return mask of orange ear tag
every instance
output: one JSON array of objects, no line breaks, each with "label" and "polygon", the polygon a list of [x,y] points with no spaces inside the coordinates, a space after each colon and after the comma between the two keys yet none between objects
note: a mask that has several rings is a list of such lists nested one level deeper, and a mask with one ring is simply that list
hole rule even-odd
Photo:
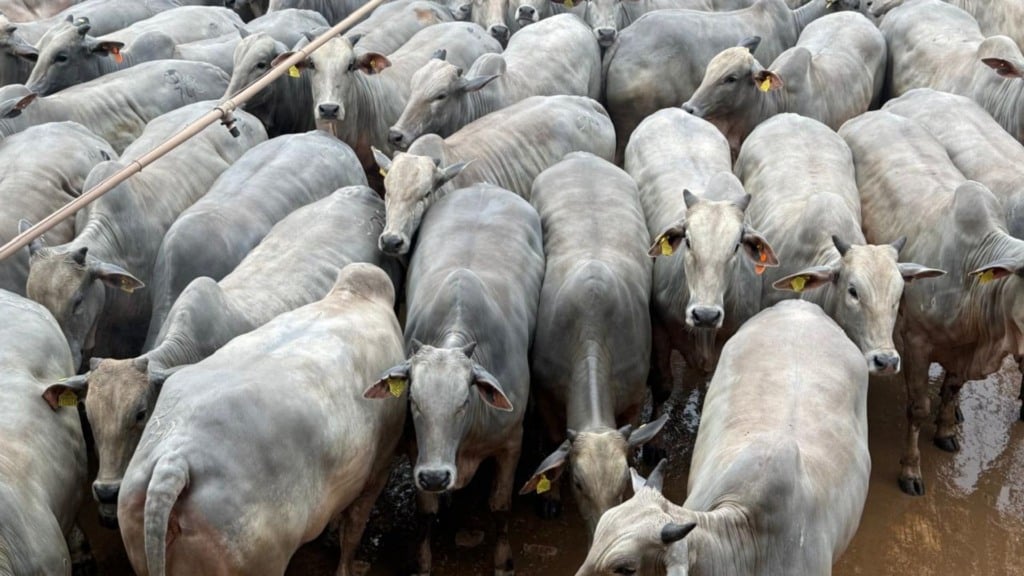
[{"label": "orange ear tag", "polygon": [[[762,244],[758,244],[757,248],[759,252],[759,260],[762,264],[768,260],[767,255]],[[755,265],[755,272],[757,275],[761,275],[766,271],[766,266],[758,264],[760,265]]]},{"label": "orange ear tag", "polygon": [[109,50],[113,56],[115,63],[119,64],[123,63],[124,59],[120,52],[120,48],[114,47]]}]

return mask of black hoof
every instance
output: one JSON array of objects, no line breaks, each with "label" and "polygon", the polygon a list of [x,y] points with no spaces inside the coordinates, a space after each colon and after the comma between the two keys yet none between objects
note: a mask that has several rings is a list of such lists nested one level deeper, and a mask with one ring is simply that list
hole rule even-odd
[{"label": "black hoof", "polygon": [[[958,405],[955,410],[955,418],[956,422],[962,424],[965,420],[963,413],[960,407]],[[1022,414],[1024,414],[1024,411],[1022,411]]]},{"label": "black hoof", "polygon": [[912,496],[922,496],[925,494],[925,490],[923,480],[919,478],[909,478],[901,477],[899,480],[900,489],[905,493]]},{"label": "black hoof", "polygon": [[661,460],[666,458],[667,454],[665,450],[659,446],[648,444],[642,447],[641,460],[647,469],[651,469],[658,464]]},{"label": "black hoof", "polygon": [[560,517],[562,512],[562,504],[560,499],[540,497],[537,499],[536,510],[537,514],[540,518],[549,520]]},{"label": "black hoof", "polygon": [[936,437],[933,439],[934,445],[943,451],[953,453],[958,452],[960,448],[959,442],[955,436],[942,438]]}]

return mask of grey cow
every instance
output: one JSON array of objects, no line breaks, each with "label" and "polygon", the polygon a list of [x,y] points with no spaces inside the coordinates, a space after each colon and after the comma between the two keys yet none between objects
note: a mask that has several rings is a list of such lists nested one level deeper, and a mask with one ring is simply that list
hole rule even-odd
[{"label": "grey cow", "polygon": [[152,286],[153,312],[144,349],[149,350],[156,342],[167,314],[182,290],[196,277],[205,276],[217,281],[232,271],[245,256],[259,243],[275,224],[296,209],[325,197],[343,186],[366,184],[366,179],[358,160],[348,146],[323,132],[315,132],[279,137],[253,147],[220,175],[206,194],[182,213],[166,233],[155,261]]},{"label": "grey cow", "polygon": [[375,192],[364,186],[352,186],[335,191],[332,195],[298,209],[278,223],[230,274],[217,283],[207,276],[195,279],[173,305],[156,346],[141,356],[130,359],[93,359],[90,372],[75,383],[74,391],[84,398],[86,413],[91,424],[100,465],[92,490],[99,503],[100,520],[107,526],[116,527],[115,509],[121,480],[166,378],[178,367],[199,362],[236,337],[253,330],[281,314],[320,299],[331,289],[337,269],[353,262],[368,262],[386,269],[397,291],[401,293],[402,274],[398,261],[380,254],[374,243],[383,223],[383,203]]},{"label": "grey cow", "polygon": [[633,130],[645,117],[662,108],[679,105],[689,99],[699,86],[707,65],[715,55],[746,38],[757,36],[762,38],[759,48],[760,57],[767,61],[773,61],[785,50],[795,45],[801,32],[810,22],[839,8],[856,7],[859,0],[815,0],[793,11],[784,0],[759,0],[748,8],[729,12],[704,12],[692,10],[664,10],[644,15],[621,33],[604,57],[605,97],[608,110],[616,127],[618,142],[617,158],[621,158],[625,146]]},{"label": "grey cow", "polygon": [[41,397],[48,383],[71,376],[74,372],[71,354],[56,322],[44,308],[20,296],[0,289],[0,397],[0,435],[4,440],[0,447],[0,514],[5,519],[0,524],[0,573],[14,575],[54,575],[71,576],[74,549],[69,551],[68,539],[75,533],[82,539],[75,524],[82,498],[81,486],[87,475],[86,448],[77,412],[73,410],[51,411],[48,400],[54,404],[67,399],[51,398],[46,401]]},{"label": "grey cow", "polygon": [[[240,135],[237,139],[220,127],[209,128],[191,140],[188,146],[176,148],[78,213],[76,217],[76,235],[73,241],[53,247],[40,247],[32,252],[26,291],[29,297],[43,304],[55,317],[66,335],[77,363],[84,352],[96,348],[96,353],[126,355],[142,343],[151,312],[150,291],[138,291],[151,281],[153,265],[164,234],[181,212],[206,193],[218,176],[250,147],[266,139],[265,132],[256,119],[243,112],[235,116]],[[141,136],[125,150],[120,160],[100,163],[90,172],[84,186],[90,188],[149,151],[210,110],[213,102],[200,102],[170,112],[150,122]]]},{"label": "grey cow", "polygon": [[397,50],[422,29],[438,23],[451,21],[455,19],[451,11],[442,4],[423,0],[399,0],[382,4],[367,18],[347,31],[345,35],[356,47],[356,52],[373,52],[388,55]]},{"label": "grey cow", "polygon": [[369,402],[361,397],[368,381],[404,356],[401,329],[394,312],[395,291],[387,275],[374,265],[359,263],[343,268],[333,288],[322,300],[284,314],[251,333],[239,337],[207,359],[170,377],[126,474],[118,515],[128,555],[136,572],[149,575],[230,573],[240,575],[283,575],[294,552],[304,543],[315,539],[334,519],[341,520],[339,576],[354,575],[352,563],[373,505],[387,481],[392,455],[402,436],[406,412],[405,402]]},{"label": "grey cow", "polygon": [[465,22],[445,22],[423,29],[390,56],[369,52],[357,53],[349,38],[333,38],[299,67],[311,67],[314,111],[317,122],[354,148],[365,168],[373,165],[371,146],[390,151],[387,132],[401,114],[409,97],[411,76],[439,50],[446,50],[448,60],[466,68],[483,53],[500,52],[500,46],[478,26]]},{"label": "grey cow", "polygon": [[[33,222],[41,220],[82,193],[85,180],[95,164],[118,157],[109,144],[79,124],[68,122],[56,122],[34,127],[0,142],[0,165],[5,167],[5,177],[0,180],[0,243],[6,243],[19,233],[19,220],[24,219]],[[28,275],[29,250],[23,250],[0,262],[0,288],[23,296]],[[62,244],[74,238],[74,221],[69,219],[60,223],[35,242],[37,247],[44,243]]]},{"label": "grey cow", "polygon": [[757,125],[775,114],[790,112],[813,118],[836,130],[847,120],[864,112],[878,103],[881,94],[886,62],[886,42],[876,26],[860,13],[844,12],[826,16],[807,25],[795,46],[785,51],[766,70],[755,57],[756,41],[744,46],[727,49],[711,59],[699,88],[682,107],[689,112],[713,122],[727,137],[734,155],[738,153],[743,141]]},{"label": "grey cow", "polygon": [[438,511],[438,494],[467,486],[484,460],[494,458],[497,465],[488,503],[496,523],[497,540],[494,558],[494,576],[513,576],[514,570],[508,535],[509,516],[515,471],[521,451],[523,423],[530,386],[528,355],[536,323],[536,313],[544,270],[541,222],[533,207],[511,192],[486,183],[448,193],[425,217],[418,244],[409,266],[406,335],[410,357],[385,372],[364,394],[387,403],[404,403],[407,389],[417,445],[412,479],[420,492],[421,532],[423,536],[417,555],[418,575],[431,573],[430,526]]},{"label": "grey cow", "polygon": [[165,60],[138,65],[62,91],[50,96],[39,98],[20,85],[0,88],[0,136],[6,137],[32,126],[49,122],[72,121],[81,124],[111,144],[115,151],[122,153],[139,136],[150,121],[164,114],[193,103],[218,97],[227,85],[229,78],[222,70],[210,64],[172,60]]},{"label": "grey cow", "polygon": [[914,88],[926,87],[971,97],[986,109],[1006,131],[1019,140],[1024,140],[1024,59],[1019,46],[1007,36],[983,36],[975,19],[968,13],[940,0],[913,0],[891,11],[881,22],[880,28],[889,46],[887,89],[890,96],[898,96]]},{"label": "grey cow", "polygon": [[173,57],[175,44],[210,38],[216,38],[243,28],[244,24],[236,14],[228,9],[202,6],[185,6],[162,12],[119,31],[98,38],[88,35],[91,27],[87,20],[66,21],[50,29],[38,43],[38,58],[26,85],[36,94],[47,95],[63,89],[139,63]]},{"label": "grey cow", "polygon": [[[1022,331],[1020,278],[1014,274],[1024,262],[1024,242],[1007,234],[1003,210],[995,196],[980,183],[969,180],[955,167],[944,146],[914,120],[877,110],[845,123],[840,132],[853,151],[860,193],[864,233],[868,241],[877,242],[900,236],[909,237],[901,255],[948,272],[946,277],[905,287],[901,319],[896,326],[902,340],[903,378],[907,388],[908,431],[901,461],[900,488],[909,495],[923,495],[925,488],[921,473],[918,441],[921,425],[930,415],[928,369],[931,362],[939,362],[946,371],[945,391],[957,388],[965,381],[980,379],[997,371],[1007,354],[1024,355]],[[935,442],[947,445],[955,427],[954,403],[944,398]]]},{"label": "grey cow", "polygon": [[389,142],[398,149],[405,149],[423,134],[432,133],[447,137],[478,118],[532,96],[576,95],[600,98],[601,74],[600,50],[586,26],[573,16],[567,14],[553,17],[514,35],[503,53],[481,55],[467,71],[443,58],[430,59],[412,78],[410,97],[401,116],[389,132]]},{"label": "grey cow", "polygon": [[[1020,46],[1024,46],[1024,4],[1014,0],[943,0],[948,3],[961,9],[972,15],[977,21],[982,32],[987,35],[1004,35],[1010,37]],[[903,4],[905,0],[876,0],[867,3],[871,6],[870,12],[877,17],[883,16],[897,6]]]},{"label": "grey cow", "polygon": [[589,152],[610,161],[614,148],[614,131],[606,112],[596,101],[580,96],[535,96],[478,119],[446,139],[433,134],[424,135],[413,144],[407,153],[396,154],[393,160],[379,150],[374,151],[378,165],[385,174],[387,222],[380,240],[381,251],[395,255],[407,253],[425,212],[446,191],[480,182],[495,184],[528,198],[534,178],[569,153],[577,151]]},{"label": "grey cow", "polygon": [[701,379],[714,368],[716,350],[743,322],[759,311],[761,281],[756,275],[779,263],[768,240],[748,224],[744,213],[751,199],[732,172],[728,142],[713,125],[675,107],[657,112],[640,124],[626,148],[625,168],[637,184],[653,248],[654,262],[651,300],[653,356],[651,382],[654,412],[657,416],[674,388],[671,359],[672,350],[680,351],[692,373],[688,377]]},{"label": "grey cow", "polygon": [[635,430],[645,398],[651,345],[649,306],[651,263],[646,254],[649,239],[635,184],[625,172],[599,157],[583,152],[568,154],[564,160],[541,173],[534,182],[531,201],[542,219],[546,268],[537,315],[537,327],[531,357],[531,382],[549,446],[558,448],[542,462],[520,493],[538,491],[545,499],[544,515],[552,516],[560,509],[558,478],[573,478],[569,485],[591,535],[601,514],[621,501],[627,487],[627,461],[633,449],[645,443],[660,431],[667,418]]},{"label": "grey cow", "polygon": [[746,212],[750,224],[774,240],[773,248],[783,265],[763,274],[762,308],[766,308],[786,297],[801,297],[820,305],[860,349],[871,374],[883,375],[899,372],[901,359],[892,340],[905,281],[942,275],[943,272],[912,263],[897,263],[904,240],[896,239],[889,245],[867,245],[861,230],[860,203],[852,154],[843,139],[819,121],[792,114],[780,114],[763,123],[751,133],[736,162],[735,171],[753,199]]},{"label": "grey cow", "polygon": [[269,0],[268,11],[277,11],[287,9],[302,9],[315,11],[323,15],[329,25],[333,26],[366,3],[368,0]]},{"label": "grey cow", "polygon": [[[914,119],[943,145],[957,169],[967,177],[982,183],[993,192],[1002,205],[1009,235],[1024,240],[1024,147],[1004,130],[982,107],[969,98],[929,89],[914,89],[896,99],[890,100],[883,109],[898,115]],[[949,419],[950,414],[959,416],[958,387],[943,391],[939,415],[937,437],[943,439],[936,443],[940,448],[955,451],[960,448],[956,437],[956,421]],[[1024,404],[1019,418],[1024,421]],[[958,385],[962,383],[952,380],[947,384]],[[1024,383],[1020,397],[1024,402]]]},{"label": "grey cow", "polygon": [[576,576],[611,576],[619,574],[668,574],[672,576],[726,574],[731,576],[828,575],[856,532],[867,495],[871,466],[867,433],[867,369],[862,356],[839,327],[814,304],[787,300],[753,317],[727,344],[705,400],[688,480],[687,498],[681,507],[663,497],[661,465],[646,481],[633,474],[635,497],[602,516],[591,550]]}]

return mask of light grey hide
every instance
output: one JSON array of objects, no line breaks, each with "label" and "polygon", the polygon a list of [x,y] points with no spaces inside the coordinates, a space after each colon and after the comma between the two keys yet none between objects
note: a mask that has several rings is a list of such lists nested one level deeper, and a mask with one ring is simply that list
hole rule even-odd
[{"label": "light grey hide", "polygon": [[[639,125],[626,149],[625,169],[637,183],[651,242],[655,245],[652,290],[653,361],[650,380],[656,416],[673,390],[671,351],[679,350],[691,371],[684,380],[692,382],[714,369],[717,348],[746,320],[758,312],[762,287],[755,266],[777,264],[769,242],[747,223],[744,212],[749,199],[738,179],[732,175],[728,142],[714,126],[677,108],[658,111]],[[667,233],[667,251],[659,240]]]},{"label": "light grey hide", "polygon": [[368,2],[365,0],[269,0],[268,12],[278,11],[286,9],[300,9],[318,12],[325,18],[331,27]]},{"label": "light grey hide", "polygon": [[81,486],[87,475],[86,449],[77,412],[72,409],[54,412],[41,396],[49,383],[75,374],[72,359],[65,340],[52,316],[42,307],[22,297],[0,289],[0,397],[0,435],[4,440],[0,447],[0,514],[5,519],[0,524],[0,572],[7,574],[41,574],[71,576],[72,568],[66,537],[71,535],[82,499]]},{"label": "light grey hide", "polygon": [[727,137],[734,155],[738,153],[742,142],[757,125],[775,114],[791,112],[815,119],[836,130],[847,120],[864,112],[878,103],[881,94],[886,62],[886,43],[877,27],[859,12],[843,12],[828,15],[809,24],[801,34],[797,45],[785,51],[766,70],[755,56],[757,52],[741,46],[727,49],[714,57],[709,64],[699,88],[682,107],[689,112],[713,122]]},{"label": "light grey hide", "polygon": [[298,208],[327,196],[337,189],[351,185],[366,185],[365,175],[355,155],[347,145],[319,130],[303,134],[282,136],[253,147],[221,174],[206,194],[181,214],[164,237],[155,261],[152,287],[153,313],[144,350],[149,350],[155,343],[167,314],[180,293],[194,278],[205,276],[217,281],[232,271],[251,249],[258,244],[276,223]]},{"label": "light grey hide", "polygon": [[408,392],[417,446],[412,480],[420,491],[420,512],[424,515],[417,559],[419,574],[431,573],[430,525],[438,510],[438,493],[466,487],[483,461],[494,458],[496,467],[488,504],[496,522],[495,576],[511,576],[514,572],[508,536],[509,513],[516,466],[520,457],[523,425],[530,385],[528,355],[536,324],[536,314],[544,269],[541,222],[535,210],[523,199],[510,192],[486,183],[450,192],[426,215],[416,252],[412,255],[408,275],[407,320],[405,332],[410,358],[382,374],[381,379],[365,391],[367,396],[386,403],[406,403],[405,393],[394,399],[390,387],[395,380]]},{"label": "light grey hide", "polygon": [[[0,181],[0,243],[7,243],[19,233],[19,221],[38,222],[81,194],[86,178],[93,167],[103,161],[118,158],[109,144],[80,125],[68,121],[37,126],[0,142],[0,166],[4,166],[5,175]],[[28,275],[29,251],[46,244],[62,244],[74,238],[74,220],[67,218],[28,247],[0,262],[0,288],[23,296]]]},{"label": "light grey hide", "polygon": [[628,484],[627,458],[649,435],[632,428],[640,423],[640,411],[645,400],[651,345],[649,302],[652,263],[646,255],[649,239],[635,184],[626,173],[605,160],[586,152],[568,154],[564,160],[541,173],[534,182],[530,200],[541,217],[546,265],[531,359],[531,381],[549,449],[559,448],[538,468],[521,493],[534,490],[544,473],[554,489],[545,496],[558,500],[558,478],[565,478],[591,535],[601,514],[621,501]]},{"label": "light grey hide", "polygon": [[689,10],[667,10],[643,16],[623,31],[604,56],[605,100],[619,139],[617,158],[621,158],[623,150],[633,130],[645,117],[662,108],[680,105],[688,99],[699,86],[707,64],[715,55],[745,38],[758,36],[762,39],[757,53],[763,61],[773,61],[785,50],[795,45],[803,29],[815,19],[842,8],[855,7],[859,0],[815,0],[795,10],[789,8],[784,0],[759,0],[749,8],[728,12],[705,12]]},{"label": "light grey hide", "polygon": [[48,17],[74,4],[81,0],[0,0],[0,11],[8,15],[14,21],[30,21]]},{"label": "light grey hide", "polygon": [[[1024,4],[1013,0],[943,0],[965,11],[974,17],[978,23],[981,31],[987,36],[998,35],[1004,35],[1009,37],[1020,46],[1024,46]],[[892,9],[902,4],[904,0],[875,0],[866,4],[872,5],[870,11],[874,16],[882,16]]]},{"label": "light grey hide", "polygon": [[[913,283],[905,288],[901,319],[896,327],[901,337],[902,376],[907,388],[909,429],[903,451],[900,487],[912,496],[924,494],[918,439],[922,423],[930,416],[928,369],[931,362],[939,362],[947,372],[944,390],[958,389],[965,381],[980,379],[999,370],[1006,354],[1024,355],[1021,277],[1016,273],[1024,262],[1024,242],[1010,236],[997,198],[981,184],[967,179],[952,163],[944,146],[913,120],[880,111],[866,114],[845,124],[839,132],[853,151],[861,200],[864,233],[868,242],[882,242],[901,236],[909,237],[901,256],[948,272],[946,276],[929,282]],[[935,437],[938,444],[946,444],[955,429],[954,403],[944,398]]]},{"label": "light grey hide", "polygon": [[800,297],[821,306],[859,348],[872,375],[894,374],[900,370],[900,357],[893,342],[893,333],[905,281],[943,274],[913,263],[897,263],[901,242],[890,245],[867,245],[861,230],[860,203],[852,154],[843,139],[821,122],[793,114],[782,114],[769,119],[753,131],[737,160],[735,172],[753,198],[746,212],[751,225],[772,239],[777,258],[785,264],[763,273],[761,307],[766,308],[785,298]]},{"label": "light grey hide", "polygon": [[68,87],[144,62],[174,57],[174,45],[210,38],[216,38],[242,29],[244,24],[234,12],[222,7],[185,6],[161,12],[152,17],[105,36],[95,37],[89,35],[90,25],[85,21],[63,22],[50,29],[38,43],[38,58],[26,85],[37,94],[48,95]]},{"label": "light grey hide", "polygon": [[[49,309],[64,330],[76,362],[95,345],[97,354],[125,357],[142,344],[151,312],[151,290],[139,290],[152,282],[152,268],[163,236],[180,213],[206,193],[218,176],[248,149],[266,139],[265,131],[255,118],[243,112],[234,114],[240,137],[235,138],[223,127],[211,127],[190,140],[189,146],[177,147],[76,214],[75,240],[68,243],[38,250],[31,257],[26,293]],[[88,189],[154,148],[211,109],[215,103],[207,101],[180,108],[151,121],[136,141],[124,151],[120,160],[100,163],[90,173],[83,186]]]},{"label": "light grey hide", "polygon": [[364,167],[371,167],[373,160],[370,145],[391,153],[387,131],[400,116],[410,96],[410,78],[439,50],[446,49],[448,61],[466,68],[481,55],[490,52],[500,52],[500,45],[477,25],[465,22],[445,22],[421,30],[399,49],[387,57],[376,53],[357,53],[347,38],[334,38],[311,56],[304,66],[312,65],[311,76],[315,118],[320,125],[354,148]]},{"label": "light grey hide", "polygon": [[396,255],[408,253],[423,215],[438,198],[450,190],[480,182],[493,183],[528,198],[534,178],[569,153],[579,151],[591,153],[610,161],[614,148],[614,131],[606,112],[596,101],[581,96],[534,96],[476,120],[446,139],[433,134],[424,135],[411,146],[408,153],[396,154],[393,161],[379,151],[374,154],[385,177],[387,224],[380,240],[381,251]]},{"label": "light grey hide", "polygon": [[[727,343],[705,399],[688,480],[687,498],[681,507],[670,502],[661,494],[662,466],[646,481],[634,474],[635,497],[602,516],[593,545],[577,576],[611,576],[632,568],[638,574],[761,576],[786,574],[827,575],[856,533],[867,495],[871,466],[867,433],[867,369],[860,353],[839,327],[814,304],[788,300],[756,315]],[[796,332],[800,337],[779,337]]]},{"label": "light grey hide", "polygon": [[18,34],[29,44],[34,45],[52,26],[67,20],[69,16],[73,19],[88,18],[93,34],[107,34],[127,27],[139,21],[152,17],[158,13],[181,6],[178,0],[87,0],[67,7],[57,13],[47,17],[28,21],[17,21],[0,7],[0,22],[5,24],[9,22],[17,27]]},{"label": "light grey hide", "polygon": [[[315,128],[312,90],[310,82],[310,73],[306,72],[297,78],[289,74],[283,74],[241,106],[260,119],[272,138],[285,134],[306,132]],[[225,98],[236,94],[266,73],[277,58],[288,51],[287,46],[265,33],[257,33],[242,39],[236,46],[233,58],[233,70],[231,79],[224,94]]]},{"label": "light grey hide", "polygon": [[85,410],[93,429],[99,463],[93,494],[113,494],[113,500],[99,501],[100,520],[115,523],[117,495],[121,480],[166,378],[179,367],[203,360],[235,337],[258,328],[280,314],[314,302],[329,292],[338,269],[354,262],[368,262],[386,269],[399,294],[403,277],[399,262],[381,254],[374,244],[383,222],[383,203],[375,192],[362,185],[339,189],[326,198],[301,207],[277,223],[233,271],[218,282],[208,277],[200,277],[188,285],[172,307],[154,348],[138,358],[94,360],[86,379]]},{"label": "light grey hide", "polygon": [[975,19],[969,14],[940,0],[913,0],[891,11],[882,21],[880,28],[889,46],[887,89],[891,97],[899,96],[914,88],[926,87],[971,97],[989,112],[1005,130],[1019,140],[1024,140],[1024,56],[1015,42],[1006,36],[983,36]]},{"label": "light grey hide", "polygon": [[244,21],[248,22],[266,14],[268,10],[269,0],[223,0],[223,5],[228,8],[235,10]]},{"label": "light grey hide", "polygon": [[565,14],[556,16],[515,34],[503,53],[484,54],[464,73],[461,67],[442,58],[432,58],[412,76],[410,97],[401,116],[389,131],[389,142],[398,149],[406,149],[421,135],[431,133],[446,137],[478,118],[532,96],[576,95],[600,98],[601,74],[600,49],[585,25],[573,16]]},{"label": "light grey hide", "polygon": [[356,53],[371,52],[388,55],[397,50],[422,29],[438,23],[453,21],[453,14],[444,6],[434,2],[419,0],[412,1],[402,0],[382,4],[369,17],[353,27],[344,34],[351,41],[356,40]]},{"label": "light grey hide", "polygon": [[110,74],[92,81],[72,87],[50,96],[37,98],[23,86],[17,85],[0,88],[0,136],[6,137],[32,126],[49,122],[70,121],[77,122],[110,143],[113,148],[120,153],[139,137],[148,122],[161,115],[192,103],[219,97],[228,84],[228,75],[218,68],[205,63],[167,60],[148,63]]},{"label": "light grey hide", "polygon": [[387,481],[392,457],[401,438],[406,414],[405,402],[372,402],[362,398],[363,389],[383,370],[404,358],[401,329],[394,312],[395,291],[386,273],[374,266],[360,263],[344,267],[330,292],[322,300],[282,315],[249,334],[240,336],[209,358],[170,377],[154,410],[154,416],[127,471],[118,514],[128,555],[136,572],[156,575],[223,571],[243,575],[283,574],[297,548],[319,536],[333,519],[341,518],[339,576],[351,576],[355,553],[373,505]]}]

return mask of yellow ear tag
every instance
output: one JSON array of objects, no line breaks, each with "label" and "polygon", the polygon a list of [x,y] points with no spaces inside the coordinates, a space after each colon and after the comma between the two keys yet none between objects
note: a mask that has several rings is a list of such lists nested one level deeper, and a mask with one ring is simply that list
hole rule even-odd
[{"label": "yellow ear tag", "polygon": [[994,280],[995,278],[995,274],[993,270],[989,269],[982,273],[979,277],[979,284],[985,284]]},{"label": "yellow ear tag", "polygon": [[573,8],[574,4],[573,0],[565,0],[565,6],[570,9]]},{"label": "yellow ear tag", "polygon": [[803,291],[806,284],[807,278],[804,276],[799,276],[792,278],[790,284],[793,291],[798,292],[798,293]]},{"label": "yellow ear tag", "polygon": [[664,256],[669,256],[673,254],[673,249],[670,242],[667,238],[663,237],[660,241],[661,254]]},{"label": "yellow ear tag", "polygon": [[382,168],[379,169],[379,175],[380,173],[381,177],[386,177],[386,171]]},{"label": "yellow ear tag", "polygon": [[299,78],[301,75],[300,71],[298,67],[294,65],[293,65],[288,69],[288,73],[290,77],[295,78]]},{"label": "yellow ear tag", "polygon": [[406,380],[398,378],[388,378],[388,385],[390,394],[396,398],[401,396],[405,390],[406,384]]},{"label": "yellow ear tag", "polygon": [[759,85],[759,89],[764,92],[769,92],[771,88],[772,83],[770,77],[766,77]]},{"label": "yellow ear tag", "polygon": [[134,292],[135,289],[130,280],[126,278],[122,277],[120,281],[120,289],[125,292],[130,294]]},{"label": "yellow ear tag", "polygon": [[76,394],[71,390],[66,390],[58,396],[58,406],[63,407],[72,407],[76,406],[78,402],[78,398]]},{"label": "yellow ear tag", "polygon": [[551,481],[545,476],[547,475],[542,474],[537,484],[536,491],[537,494],[543,494],[551,489]]}]

